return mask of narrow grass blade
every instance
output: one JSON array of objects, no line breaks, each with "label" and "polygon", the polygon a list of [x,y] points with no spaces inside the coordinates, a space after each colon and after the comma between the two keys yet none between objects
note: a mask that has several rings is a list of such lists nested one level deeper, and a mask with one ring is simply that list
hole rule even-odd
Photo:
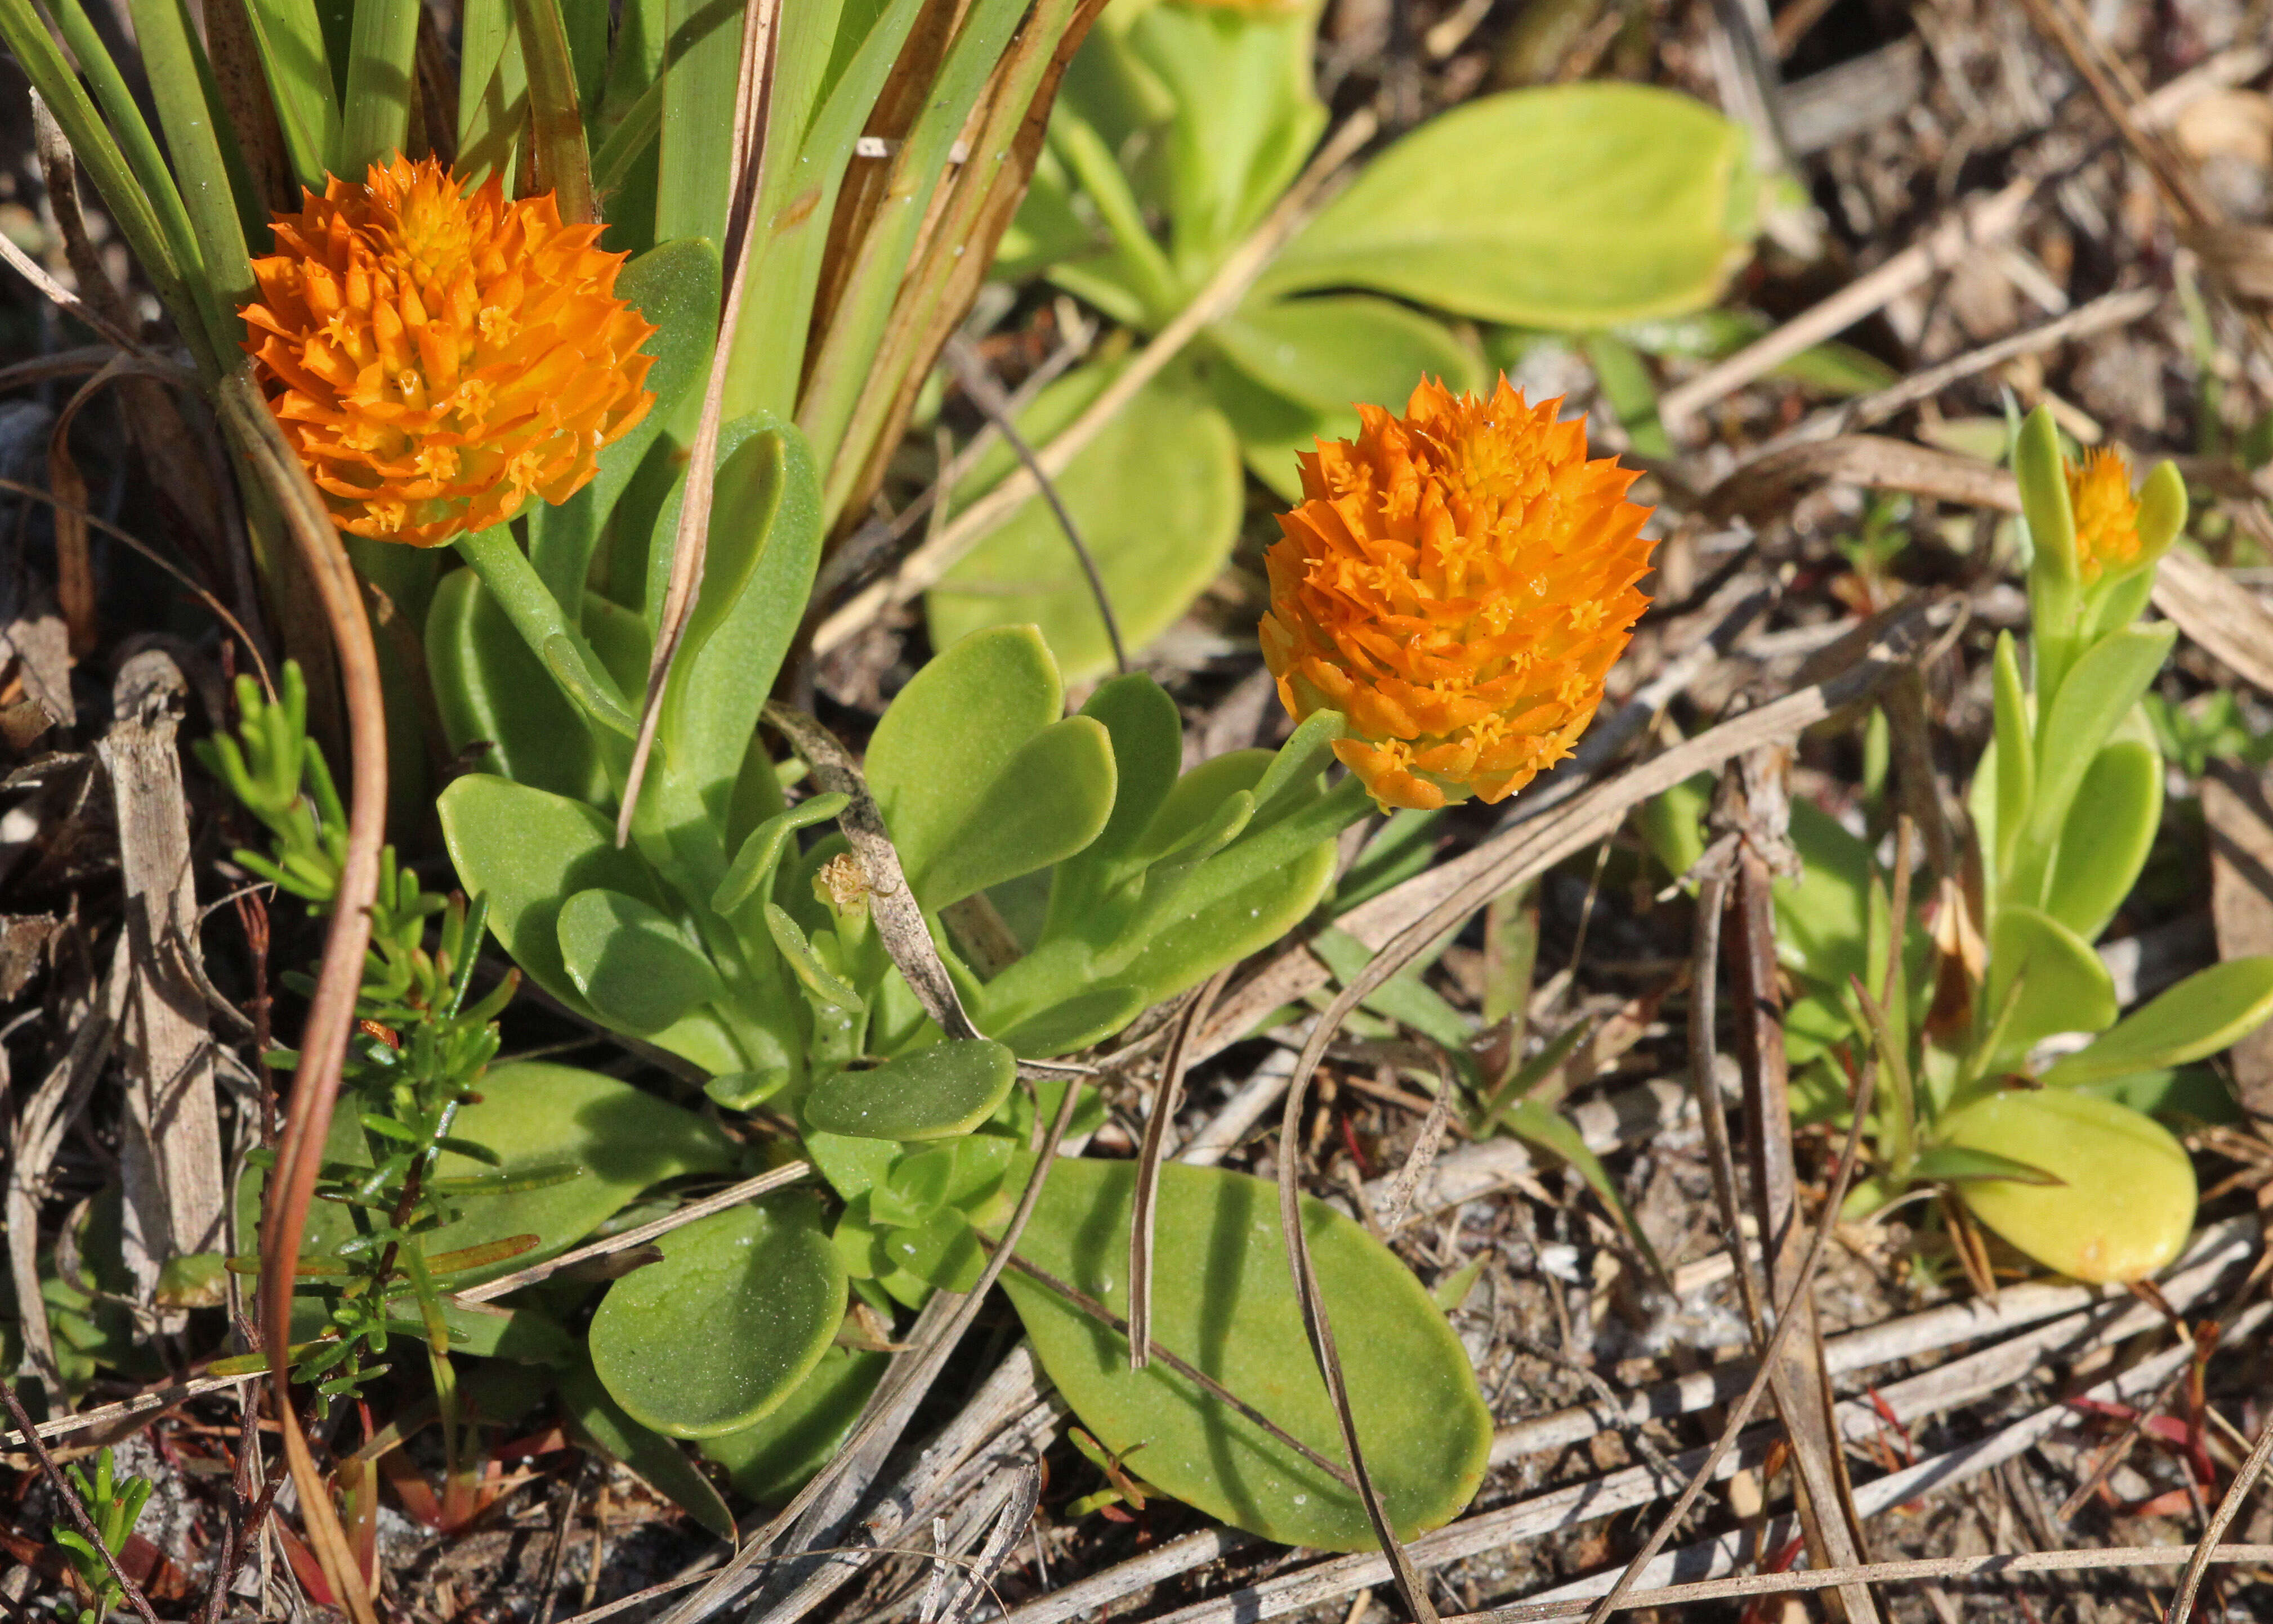
[{"label": "narrow grass blade", "polygon": [[518,139],[528,112],[528,86],[523,49],[514,21],[513,0],[466,0],[463,15],[459,95],[458,151],[460,173],[476,182],[491,174],[510,178]]},{"label": "narrow grass blade", "polygon": [[383,162],[401,151],[407,135],[420,4],[418,0],[359,0],[355,8],[340,134],[331,166],[333,172],[349,178],[360,178],[374,162]]},{"label": "narrow grass blade", "polygon": [[558,0],[514,0],[514,11],[528,77],[531,137],[537,188],[554,191],[562,221],[571,224],[594,223],[598,219],[574,67]]},{"label": "narrow grass blade", "polygon": [[1140,1152],[1132,1205],[1128,1336],[1131,1370],[1145,1368],[1152,1347],[1152,1291],[1159,1176],[1190,1056],[1192,1036],[1202,1026],[1235,966],[1227,966],[1206,981],[1180,1013],[1165,1056]]},{"label": "narrow grass blade", "polygon": [[300,185],[320,193],[324,188],[327,159],[338,141],[341,112],[334,89],[334,76],[321,24],[311,0],[244,0],[244,9],[265,67],[267,82],[289,160]]}]

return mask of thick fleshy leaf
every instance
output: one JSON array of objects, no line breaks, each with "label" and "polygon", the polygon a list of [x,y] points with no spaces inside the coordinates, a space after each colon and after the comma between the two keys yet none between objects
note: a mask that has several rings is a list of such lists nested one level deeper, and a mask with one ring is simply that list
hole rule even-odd
[{"label": "thick fleshy leaf", "polygon": [[734,1538],[734,1520],[715,1487],[676,1443],[634,1420],[613,1399],[589,1368],[581,1368],[561,1381],[561,1402],[573,1427],[603,1453],[624,1464],[652,1487],[687,1512],[701,1526],[723,1540]]},{"label": "thick fleshy leaf", "polygon": [[1789,836],[1804,867],[1797,879],[1778,878],[1774,883],[1778,955],[1785,964],[1825,984],[1843,989],[1850,975],[1863,975],[1868,967],[1865,930],[1872,868],[1870,847],[1833,817],[1805,800],[1794,798]]},{"label": "thick fleshy leaf", "polygon": [[702,1439],[748,1427],[784,1400],[818,1364],[843,1319],[846,1282],[843,1267],[820,1226],[812,1198],[793,1192],[715,1214],[658,1238],[664,1259],[613,1282],[593,1319],[589,1337],[594,1369],[613,1399],[636,1421],[670,1436]]},{"label": "thick fleshy leaf", "polygon": [[1936,1138],[1943,1146],[1984,1151],[2024,1162],[2063,1181],[2056,1186],[2001,1179],[1968,1180],[1956,1187],[1973,1214],[2020,1250],[2057,1272],[2087,1282],[2130,1282],[2149,1276],[2177,1257],[2192,1229],[2196,1205],[2195,1178],[2183,1147],[2154,1120],[2113,1102],[2064,1089],[2001,1093],[1965,1108],[1945,1119]]},{"label": "thick fleshy leaf", "polygon": [[444,576],[435,590],[425,624],[425,652],[436,703],[450,748],[460,752],[486,743],[479,763],[486,772],[579,801],[596,801],[606,788],[589,731],[470,568],[459,568]]},{"label": "thick fleshy leaf", "polygon": [[[1232,427],[1197,384],[1175,368],[1141,389],[1054,483],[1096,564],[1125,645],[1132,657],[1168,628],[1218,575],[1236,538],[1244,505],[1239,446]],[[1048,504],[1036,498],[1025,503],[942,578],[926,599],[932,641],[941,648],[980,628],[1031,622],[1039,626],[1070,680],[1110,671],[1112,650],[1084,571]],[[1046,390],[1018,420],[1031,444],[1041,445],[1100,392],[1118,367],[1100,362],[1077,370]],[[1009,469],[1008,459],[976,469],[967,489],[973,495]]]},{"label": "thick fleshy leaf", "polygon": [[1028,740],[1061,718],[1062,690],[1056,661],[1039,634],[1032,626],[1001,626],[963,638],[930,660],[894,699],[871,737],[865,762],[867,780],[911,881],[921,895],[932,867],[944,859],[981,802]]},{"label": "thick fleshy leaf", "polygon": [[636,853],[615,846],[612,824],[592,807],[544,791],[479,772],[461,777],[447,786],[437,802],[446,843],[468,891],[486,898],[489,926],[519,966],[547,991],[580,1012],[593,1012],[563,960],[557,927],[564,901],[577,892],[600,887],[656,903],[650,872]]},{"label": "thick fleshy leaf", "polygon": [[649,1034],[664,1031],[699,1004],[715,1001],[724,994],[716,969],[683,928],[650,905],[621,892],[596,888],[575,892],[561,906],[557,929],[564,964],[581,993],[612,1025],[634,1033]]},{"label": "thick fleshy leaf", "polygon": [[[2057,838],[2087,771],[2163,666],[2176,635],[2176,628],[2167,624],[2127,627],[2100,640],[2076,659],[2039,726],[2037,771],[2026,838],[2031,845],[2045,849]],[[2016,872],[2030,866],[2026,855],[2015,859]]]},{"label": "thick fleshy leaf", "polygon": [[[1002,1276],[1046,1371],[1086,1428],[1110,1451],[1131,1452],[1130,1470],[1211,1515],[1286,1544],[1342,1550],[1370,1548],[1373,1536],[1353,1492],[1159,1361],[1131,1372],[1125,1339],[1031,1279],[1011,1270]],[[1304,1200],[1304,1223],[1339,1349],[1365,1457],[1400,1534],[1408,1537],[1455,1517],[1476,1492],[1489,1450],[1492,1427],[1466,1351],[1414,1275],[1379,1242],[1321,1202]],[[1272,1185],[1241,1174],[1170,1164],[1160,1176],[1153,1303],[1154,1342],[1195,1365],[1330,1460],[1341,1458],[1338,1427],[1309,1348],[1289,1276]],[[1075,1161],[1054,1166],[1018,1255],[1125,1316],[1133,1163]]]},{"label": "thick fleshy leaf", "polygon": [[2037,909],[2008,906],[1997,913],[1992,929],[1985,1007],[1990,1019],[1999,1023],[1992,1061],[2019,1059],[2044,1038],[2067,1032],[2102,1030],[2114,1023],[2120,1010],[2108,970],[2092,948],[2067,927]]},{"label": "thick fleshy leaf", "polygon": [[2091,764],[2072,805],[2063,831],[2044,911],[2088,942],[2096,940],[2130,891],[2146,861],[2162,819],[2164,765],[2158,749],[2141,741],[2118,739],[2103,748]]},{"label": "thick fleshy leaf", "polygon": [[970,1132],[994,1113],[1016,1080],[1016,1063],[1010,1049],[987,1039],[935,1042],[869,1069],[842,1071],[816,1083],[803,1105],[807,1124],[833,1134],[899,1141],[949,1138]]},{"label": "thick fleshy leaf", "polygon": [[1107,823],[1115,797],[1115,771],[1109,734],[1094,718],[1076,714],[1053,724],[1027,739],[968,811],[964,819],[912,883],[918,900],[927,911],[944,907],[987,887],[1047,867],[1084,849]]},{"label": "thick fleshy leaf", "polygon": [[1642,86],[1602,82],[1521,91],[1481,98],[1429,121],[1377,159],[1281,252],[1262,283],[1267,293],[1328,287],[1362,287],[1484,320],[1547,327],[1592,327],[1694,309],[1711,302],[1749,247],[1756,189],[1739,128],[1688,96]]},{"label": "thick fleshy leaf", "polygon": [[884,1353],[831,1348],[810,1373],[775,1410],[749,1427],[703,1440],[699,1446],[705,1457],[725,1469],[736,1490],[762,1505],[777,1506],[791,1497],[838,1450],[889,1360]]},{"label": "thick fleshy leaf", "polygon": [[2049,1086],[2067,1086],[2182,1064],[2217,1053],[2262,1025],[2273,1012],[2273,956],[2254,956],[2224,961],[2187,978],[2132,1014],[2085,1049],[2064,1057],[2046,1071],[2042,1080]]}]

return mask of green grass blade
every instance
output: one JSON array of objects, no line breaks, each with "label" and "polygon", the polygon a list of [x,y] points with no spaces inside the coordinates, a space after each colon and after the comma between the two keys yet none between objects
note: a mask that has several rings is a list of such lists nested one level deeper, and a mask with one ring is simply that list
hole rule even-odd
[{"label": "green grass blade", "polygon": [[697,236],[716,244],[724,240],[736,103],[739,86],[742,6],[735,0],[669,0],[667,35],[674,54],[664,71],[664,98],[660,134],[660,158],[656,235],[657,242]]},{"label": "green grass blade", "polygon": [[494,173],[509,184],[518,141],[527,116],[528,83],[521,43],[514,24],[513,0],[466,0],[463,19],[459,102],[458,171],[473,182]]},{"label": "green grass blade", "polygon": [[604,141],[592,161],[592,185],[596,195],[604,198],[619,189],[630,177],[635,160],[655,139],[661,126],[664,81],[659,78],[649,82]]},{"label": "green grass blade", "polygon": [[319,193],[324,190],[327,159],[337,143],[341,114],[334,86],[334,75],[320,19],[311,0],[245,0],[245,8],[261,58],[289,159],[299,184]]},{"label": "green grass blade", "polygon": [[407,133],[420,0],[358,0],[354,16],[339,140],[332,166],[333,173],[351,178],[362,177],[371,163],[383,162],[400,152]]},{"label": "green grass blade", "polygon": [[58,0],[57,25],[114,117],[125,117],[116,137],[29,0],[0,0],[0,35],[60,124],[136,258],[202,368],[211,372],[214,353],[204,307],[192,291],[192,280],[201,267],[198,244],[162,158],[111,58],[72,0]]},{"label": "green grass blade", "polygon": [[529,80],[531,136],[537,187],[555,192],[561,219],[570,223],[591,223],[598,219],[574,63],[558,0],[514,0],[514,12]]},{"label": "green grass blade", "polygon": [[236,310],[255,296],[238,189],[244,169],[240,154],[233,175],[206,88],[210,71],[181,0],[130,0],[130,9],[161,122],[182,188],[181,196],[203,260],[203,274],[194,282],[218,354],[234,349],[243,330]]}]

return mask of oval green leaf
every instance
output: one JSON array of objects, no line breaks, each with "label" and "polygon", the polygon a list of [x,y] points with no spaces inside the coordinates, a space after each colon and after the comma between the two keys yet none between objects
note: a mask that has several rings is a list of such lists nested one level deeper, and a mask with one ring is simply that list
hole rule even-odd
[{"label": "oval green leaf", "polygon": [[799,1192],[731,1209],[659,1237],[664,1259],[614,1282],[590,1324],[589,1344],[594,1369],[611,1396],[634,1420],[670,1436],[703,1439],[750,1426],[788,1397],[820,1361],[842,1320],[847,1282],[841,1264],[819,1224],[812,1199]]},{"label": "oval green leaf", "polygon": [[[1086,1427],[1106,1448],[1128,1455],[1130,1471],[1212,1516],[1281,1543],[1338,1550],[1370,1549],[1374,1538],[1358,1499],[1335,1478],[1159,1361],[1131,1372],[1125,1340],[1037,1282],[1011,1269],[1001,1275],[1046,1371]],[[1466,1351],[1418,1281],[1384,1245],[1324,1204],[1305,1199],[1302,1216],[1337,1340],[1364,1455],[1401,1538],[1447,1522],[1467,1504],[1481,1481],[1493,1428]],[[1160,1175],[1152,1337],[1329,1460],[1342,1458],[1337,1422],[1315,1366],[1290,1282],[1273,1185],[1241,1174],[1170,1164]],[[1017,1255],[1125,1317],[1133,1163],[1074,1160],[1054,1165]]]},{"label": "oval green leaf", "polygon": [[2101,749],[2087,771],[2065,823],[2044,910],[2086,942],[2096,941],[2131,890],[2145,863],[2161,820],[2164,772],[2163,758],[2151,743],[2119,738]]},{"label": "oval green leaf", "polygon": [[2190,1233],[2196,1207],[2196,1186],[2191,1165],[2179,1142],[2152,1119],[2112,1101],[2066,1090],[1999,1093],[1947,1117],[1937,1138],[1943,1147],[1981,1151],[2025,1163],[2062,1181],[2054,1185],[1993,1178],[1968,1180],[1956,1186],[1961,1198],[1977,1218],[2023,1252],[2058,1273],[2091,1282],[2132,1282],[2149,1276],[2176,1258]]},{"label": "oval green leaf", "polygon": [[1997,1022],[1991,1063],[2018,1063],[2040,1040],[2063,1032],[2097,1032],[2112,1025],[2120,1011],[2111,975],[2096,951],[2067,927],[2037,909],[2008,905],[1998,912],[1992,928],[1985,1007],[1990,1019]]},{"label": "oval green leaf", "polygon": [[680,927],[652,906],[621,892],[596,888],[574,892],[561,906],[557,929],[562,959],[578,989],[607,1022],[634,1033],[653,1034],[666,1029],[694,1008],[724,996],[716,971]]},{"label": "oval green leaf", "polygon": [[2181,1064],[2217,1053],[2262,1025],[2273,1012],[2273,956],[2254,956],[2228,960],[2200,972],[2168,989],[2083,1049],[2062,1058],[2043,1075],[2046,1086],[2067,1086]]},{"label": "oval green leaf", "polygon": [[1379,156],[1280,253],[1262,282],[1264,292],[1359,286],[1483,320],[1546,327],[1591,327],[1692,310],[1710,303],[1749,248],[1755,191],[1743,135],[1737,126],[1689,96],[1634,84],[1588,83],[1484,96],[1430,121]]},{"label": "oval green leaf", "polygon": [[805,1120],[812,1127],[830,1133],[874,1139],[914,1140],[949,1138],[969,1132],[992,1116],[1009,1093],[1016,1079],[1016,1061],[1009,1048],[987,1039],[941,1041],[865,1070],[840,1071],[816,1083],[804,1103]]},{"label": "oval green leaf", "polygon": [[704,1456],[725,1469],[736,1490],[761,1505],[778,1506],[793,1495],[840,1447],[889,1360],[884,1353],[830,1349],[814,1370],[782,1403],[751,1427],[703,1440],[699,1446]]}]

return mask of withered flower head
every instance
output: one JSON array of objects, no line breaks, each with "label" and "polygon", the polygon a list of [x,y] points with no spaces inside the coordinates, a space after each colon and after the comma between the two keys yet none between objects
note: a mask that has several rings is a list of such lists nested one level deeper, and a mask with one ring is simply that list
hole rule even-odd
[{"label": "withered flower head", "polygon": [[624,256],[597,251],[598,225],[564,226],[551,193],[507,202],[494,177],[470,194],[433,160],[414,163],[397,156],[356,183],[332,177],[322,199],[304,192],[301,212],[274,220],[276,253],[252,262],[262,297],[244,308],[249,350],[276,416],[343,531],[430,547],[511,519],[532,493],[557,504],[593,477],[597,451],[639,422],[653,401],[641,387],[651,359],[638,351],[655,329],[613,292]]},{"label": "withered flower head", "polygon": [[1635,475],[1610,459],[1587,460],[1583,424],[1557,422],[1557,400],[1530,407],[1503,377],[1487,400],[1422,381],[1401,417],[1363,405],[1358,440],[1325,442],[1300,460],[1306,501],[1279,520],[1283,535],[1266,555],[1272,603],[1259,628],[1264,654],[1287,708],[1299,719],[1324,708],[1342,711],[1350,729],[1335,751],[1382,806],[1430,809],[1474,794],[1497,803],[1568,754],[1602,701],[1603,680],[1648,601],[1638,589],[1654,544],[1639,533],[1649,511],[1623,500]]},{"label": "withered flower head", "polygon": [[2118,451],[2102,449],[2088,452],[2082,465],[2063,463],[2073,512],[2079,575],[2086,585],[2095,584],[2108,569],[2123,569],[2138,560],[2141,548],[2138,502],[2133,492],[2127,464]]}]

